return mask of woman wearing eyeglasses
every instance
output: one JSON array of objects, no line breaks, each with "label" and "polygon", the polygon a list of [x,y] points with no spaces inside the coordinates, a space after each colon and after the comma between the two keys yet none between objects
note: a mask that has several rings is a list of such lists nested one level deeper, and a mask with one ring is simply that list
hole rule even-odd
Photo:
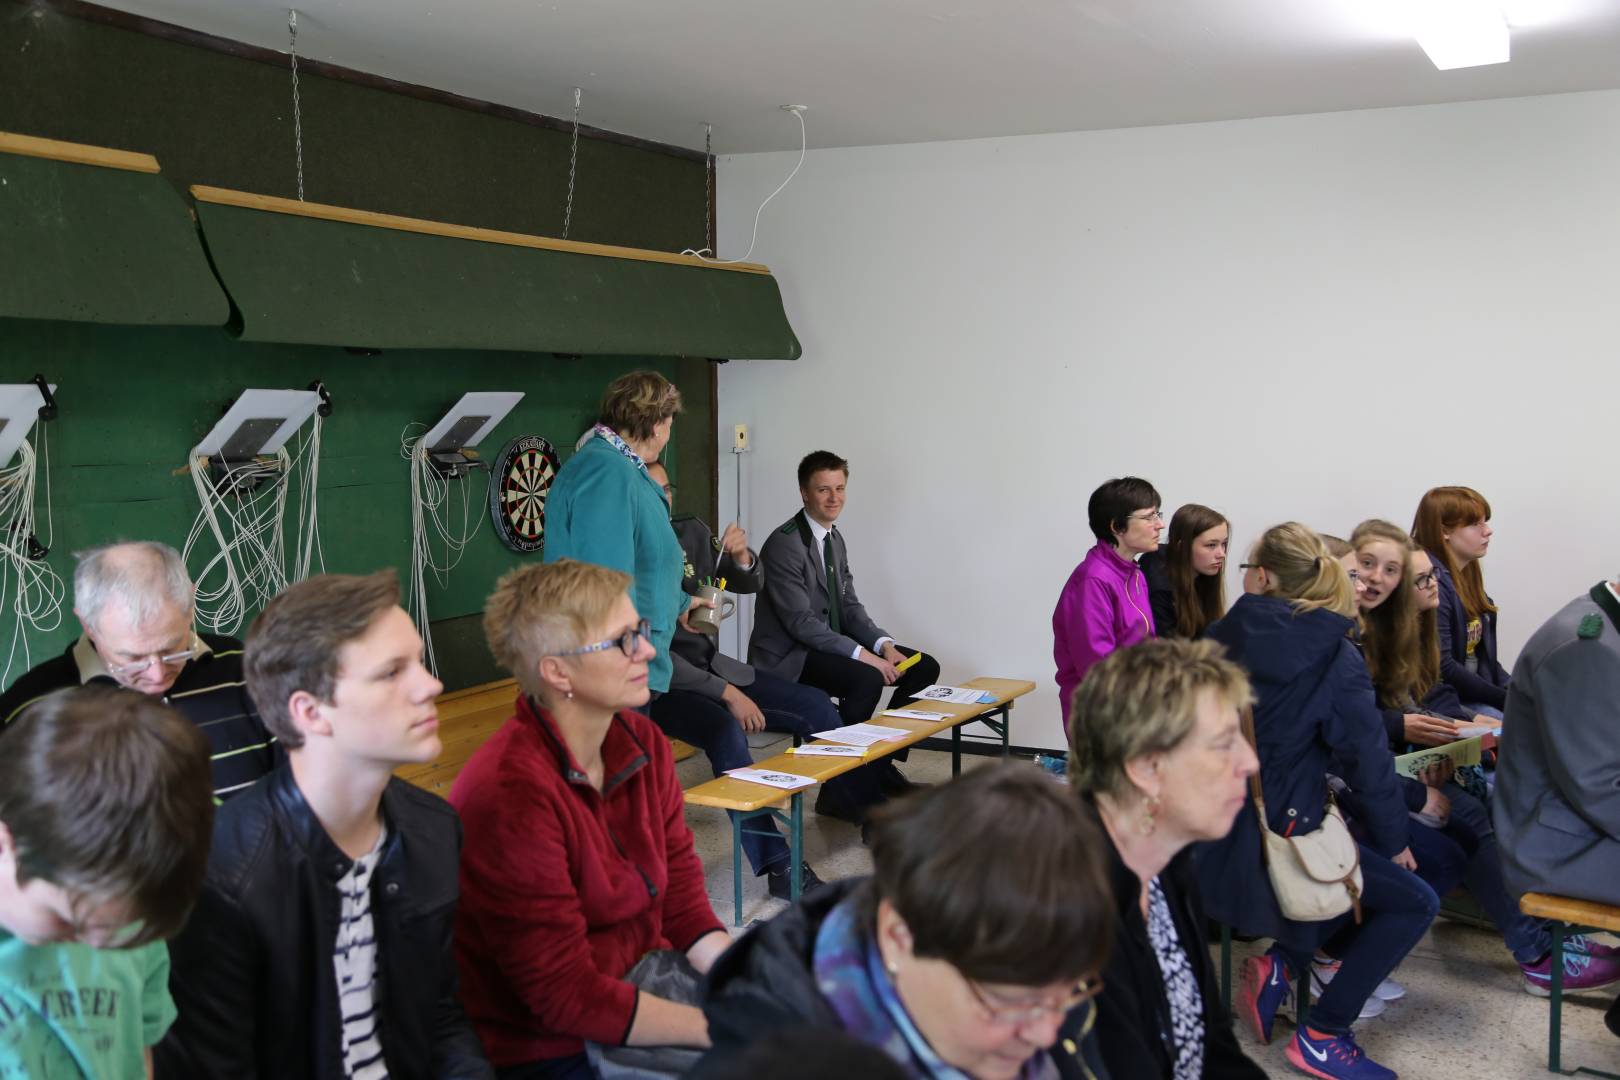
[{"label": "woman wearing eyeglasses", "polygon": [[629,598],[627,574],[572,560],[514,570],[501,579],[485,607],[484,628],[492,654],[514,675],[522,691],[514,715],[469,759],[449,795],[465,826],[456,939],[463,1003],[500,1078],[594,1078],[586,1047],[704,1047],[709,1043],[702,1013],[693,1005],[640,989],[628,978],[645,956],[687,992],[729,941],[707,898],[667,739],[639,710],[648,703],[648,666],[654,654],[647,627]]},{"label": "woman wearing eyeglasses", "polygon": [[1070,780],[1088,814],[1100,822],[1108,839],[1115,912],[1114,945],[1099,998],[1098,1035],[1104,1061],[1113,1077],[1172,1080],[1262,1078],[1266,1073],[1240,1051],[1215,983],[1189,845],[1223,838],[1246,803],[1248,778],[1259,768],[1257,758],[1241,729],[1240,710],[1252,702],[1247,676],[1212,643],[1161,639],[1115,653],[1097,664],[1077,690],[1070,714]]},{"label": "woman wearing eyeglasses", "polygon": [[[1436,622],[1440,593],[1433,560],[1394,524],[1374,519],[1361,523],[1352,535],[1360,573],[1369,586],[1361,601],[1362,642],[1391,741],[1397,753],[1458,740],[1457,722],[1470,717],[1440,675],[1440,654]],[[1442,896],[1463,883],[1497,929],[1519,966],[1528,989],[1546,992],[1550,982],[1551,924],[1521,914],[1505,883],[1489,805],[1489,791],[1477,765],[1452,773],[1450,769],[1435,775],[1427,788],[1402,778],[1410,809],[1419,815],[1408,828],[1418,874]],[[1570,990],[1594,989],[1620,982],[1620,951],[1583,937],[1571,954],[1572,964],[1563,977]],[[1387,980],[1374,994],[1392,999],[1405,992]]]},{"label": "woman wearing eyeglasses", "polygon": [[1066,725],[1072,693],[1092,665],[1113,651],[1154,636],[1155,627],[1148,584],[1136,560],[1142,554],[1157,550],[1164,527],[1160,496],[1150,483],[1135,476],[1107,481],[1093,492],[1088,503],[1088,524],[1098,540],[1066,581],[1053,613],[1054,653],[1062,714]]},{"label": "woman wearing eyeglasses", "polygon": [[1317,1077],[1392,1080],[1396,1073],[1368,1059],[1350,1032],[1366,1000],[1424,934],[1439,908],[1435,891],[1409,871],[1417,867],[1407,840],[1407,807],[1397,787],[1395,769],[1365,663],[1349,639],[1355,613],[1355,592],[1343,568],[1311,529],[1292,521],[1266,530],[1243,566],[1245,594],[1208,633],[1248,673],[1255,694],[1254,725],[1268,828],[1282,837],[1319,831],[1329,802],[1327,773],[1339,774],[1361,797],[1363,808],[1361,923],[1349,913],[1321,923],[1284,918],[1268,876],[1255,812],[1241,813],[1227,836],[1208,845],[1198,860],[1199,888],[1209,915],[1242,932],[1277,942],[1267,953],[1246,961],[1239,1013],[1260,1042],[1270,1042],[1276,1012],[1291,998],[1290,982],[1322,943],[1334,938],[1340,967],[1286,1050],[1289,1062]]},{"label": "woman wearing eyeglasses", "polygon": [[716,1060],[783,1027],[837,1028],[883,1050],[917,1080],[1045,1080],[1098,1077],[1093,1004],[1113,925],[1100,832],[1064,787],[1028,766],[994,764],[973,769],[951,782],[916,792],[873,814],[873,877],[832,883],[767,923],[756,925],[721,958],[708,979],[705,1007]]}]

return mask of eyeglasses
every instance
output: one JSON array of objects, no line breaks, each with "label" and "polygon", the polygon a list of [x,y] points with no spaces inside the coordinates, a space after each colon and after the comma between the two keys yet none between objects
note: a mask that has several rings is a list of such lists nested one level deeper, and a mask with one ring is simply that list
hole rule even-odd
[{"label": "eyeglasses", "polygon": [[637,625],[619,637],[552,654],[554,656],[563,656],[582,655],[602,652],[615,647],[619,648],[627,658],[634,658],[643,640],[650,640],[650,622],[643,618]]},{"label": "eyeglasses", "polygon": [[1243,570],[1258,569],[1263,569],[1262,564],[1244,562],[1239,564],[1239,569]]},{"label": "eyeglasses", "polygon": [[1036,1021],[1051,1015],[1064,1015],[1080,1004],[1095,997],[1101,992],[1103,984],[1100,976],[1080,980],[1060,1001],[1055,1003],[1043,1002],[1027,1006],[1007,1006],[993,1003],[978,984],[964,976],[964,980],[977,1001],[994,1023],[1016,1026]]},{"label": "eyeglasses", "polygon": [[1416,588],[1426,589],[1436,582],[1436,575],[1434,570],[1426,573],[1418,575],[1413,579],[1413,583]]},{"label": "eyeglasses", "polygon": [[116,677],[137,674],[146,670],[154,661],[164,667],[175,667],[185,663],[198,654],[197,649],[188,649],[177,653],[161,655],[152,655],[133,661],[108,667],[108,673]]},{"label": "eyeglasses", "polygon": [[1163,522],[1164,518],[1162,513],[1158,508],[1145,513],[1128,515],[1128,520],[1133,520],[1145,522]]},{"label": "eyeglasses", "polygon": [[1346,571],[1349,581],[1353,584],[1359,581],[1359,571],[1355,569],[1347,569]]}]

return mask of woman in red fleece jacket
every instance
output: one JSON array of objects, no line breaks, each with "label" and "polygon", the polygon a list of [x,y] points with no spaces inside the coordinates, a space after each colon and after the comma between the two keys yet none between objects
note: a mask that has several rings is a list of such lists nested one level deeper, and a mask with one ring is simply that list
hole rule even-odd
[{"label": "woman in red fleece jacket", "polygon": [[701,1010],[641,992],[624,978],[643,954],[678,949],[703,973],[730,941],[708,901],[667,739],[638,709],[648,702],[648,661],[655,652],[627,592],[631,579],[623,573],[571,560],[518,569],[502,578],[487,605],[483,623],[491,651],[522,687],[515,714],[472,757],[449,793],[466,829],[455,936],[464,1006],[502,1080],[592,1077],[583,1044],[706,1047],[707,1029]]}]

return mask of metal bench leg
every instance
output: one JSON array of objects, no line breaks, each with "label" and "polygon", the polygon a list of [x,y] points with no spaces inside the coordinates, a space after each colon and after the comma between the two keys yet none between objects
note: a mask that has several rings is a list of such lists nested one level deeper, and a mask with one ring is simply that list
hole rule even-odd
[{"label": "metal bench leg", "polygon": [[742,857],[742,827],[743,819],[740,813],[733,812],[728,815],[731,821],[733,836],[733,848],[732,852],[734,892],[734,926],[743,926],[742,915],[742,894],[743,890],[741,873]]},{"label": "metal bench leg", "polygon": [[1307,1027],[1310,1009],[1311,969],[1308,962],[1304,971],[1299,975],[1296,987],[1296,1028],[1302,1031]]},{"label": "metal bench leg", "polygon": [[1010,709],[1013,703],[1009,702],[1000,707],[999,711],[1001,722],[1001,739],[1002,745],[1001,756],[1004,760],[1010,756]]},{"label": "metal bench leg", "polygon": [[1552,934],[1550,964],[1550,1019],[1548,1068],[1550,1072],[1561,1072],[1561,1012],[1563,980],[1564,923],[1555,919],[1551,923]]},{"label": "metal bench leg", "polygon": [[961,766],[961,725],[957,724],[951,728],[952,742],[952,777],[960,776]]},{"label": "metal bench leg", "polygon": [[802,886],[802,860],[803,797],[801,792],[795,792],[790,799],[790,836],[789,840],[791,865],[790,874],[790,898],[794,903],[800,898]]},{"label": "metal bench leg", "polygon": [[1221,996],[1223,1013],[1230,1014],[1232,998],[1232,974],[1231,970],[1232,948],[1232,932],[1230,926],[1223,923],[1221,927],[1220,948]]}]

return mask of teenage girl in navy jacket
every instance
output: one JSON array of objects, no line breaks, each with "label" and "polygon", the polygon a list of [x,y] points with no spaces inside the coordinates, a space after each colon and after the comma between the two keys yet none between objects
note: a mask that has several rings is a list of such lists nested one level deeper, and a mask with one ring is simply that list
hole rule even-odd
[{"label": "teenage girl in navy jacket", "polygon": [[1209,845],[1199,858],[1199,885],[1210,915],[1244,933],[1276,940],[1272,950],[1245,963],[1241,1015],[1261,1042],[1269,1041],[1274,1015],[1289,995],[1289,981],[1320,943],[1334,936],[1342,967],[1286,1050],[1290,1062],[1315,1076],[1392,1079],[1396,1074],[1366,1059],[1349,1030],[1367,998],[1421,938],[1439,908],[1435,892],[1410,872],[1417,865],[1407,845],[1407,807],[1396,786],[1393,762],[1365,664],[1349,638],[1356,602],[1349,577],[1312,530],[1292,521],[1266,531],[1245,565],[1245,594],[1209,632],[1250,675],[1257,699],[1254,717],[1261,780],[1271,831],[1289,836],[1319,829],[1328,803],[1327,773],[1341,774],[1363,798],[1366,836],[1360,855],[1364,880],[1361,925],[1349,913],[1327,922],[1298,922],[1282,917],[1267,874],[1255,812],[1242,812],[1227,839]]},{"label": "teenage girl in navy jacket", "polygon": [[1433,561],[1440,592],[1438,615],[1442,679],[1454,688],[1466,711],[1501,718],[1510,677],[1497,659],[1497,608],[1485,591],[1479,561],[1486,554],[1492,535],[1490,506],[1483,496],[1469,487],[1434,487],[1421,498],[1411,532],[1417,544],[1426,550]]}]

